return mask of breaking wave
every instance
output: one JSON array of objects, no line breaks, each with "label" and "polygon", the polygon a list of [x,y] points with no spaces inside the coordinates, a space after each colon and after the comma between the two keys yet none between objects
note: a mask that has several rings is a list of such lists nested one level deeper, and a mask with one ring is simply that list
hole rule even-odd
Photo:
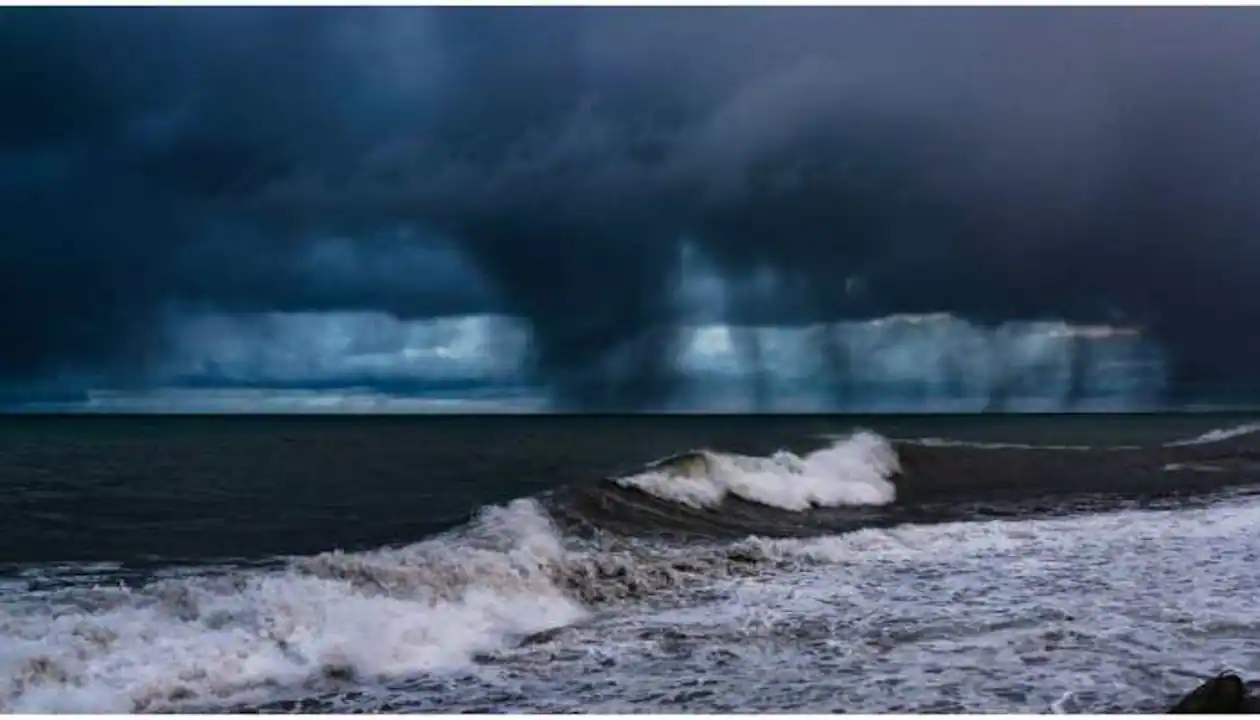
[{"label": "breaking wave", "polygon": [[[47,591],[13,589],[0,597],[0,713],[47,713],[188,711],[240,706],[290,692],[294,697],[338,691],[389,678],[449,675],[472,670],[489,653],[546,640],[564,628],[578,624],[599,608],[656,595],[703,580],[754,575],[780,562],[792,567],[800,562],[786,554],[773,558],[757,543],[667,546],[614,537],[597,542],[564,536],[536,499],[523,499],[483,509],[467,526],[408,546],[356,553],[333,552],[293,559],[268,569],[187,572],[131,585],[69,584]],[[56,585],[56,578],[31,577],[33,584]]]},{"label": "breaking wave", "polygon": [[1167,443],[1171,447],[1177,447],[1218,443],[1254,434],[1260,431],[1260,423],[1249,423],[1236,426],[1212,430],[1192,438]]},{"label": "breaking wave", "polygon": [[801,457],[784,449],[768,457],[754,457],[703,450],[693,451],[652,463],[642,472],[616,479],[619,485],[638,489],[662,499],[698,508],[716,508],[730,495],[750,502],[790,511],[800,511],[815,507],[832,507],[844,505],[882,505],[895,501],[896,490],[889,478],[900,470],[897,454],[885,438],[870,432],[860,432]]},{"label": "breaking wave", "polygon": [[[30,571],[0,589],[0,712],[119,712],[212,709],[235,706],[289,692],[298,696],[362,686],[376,679],[475,672],[486,655],[548,639],[605,608],[725,578],[798,571],[804,563],[820,561],[787,537],[826,536],[881,525],[960,519],[958,514],[914,515],[931,492],[964,495],[985,477],[1001,474],[1007,484],[1065,475],[1070,487],[1098,491],[1103,477],[1136,476],[1147,493],[1156,483],[1223,482],[1252,469],[1255,434],[1230,428],[1189,443],[1126,449],[975,448],[891,441],[862,431],[803,455],[781,451],[762,458],[703,449],[672,456],[619,476],[483,509],[464,526],[410,545],[363,552],[337,552],[278,560],[266,567],[199,569],[126,582],[106,574],[84,581],[47,577],[48,569]],[[1224,468],[1214,473],[1167,472],[1176,462]]]},{"label": "breaking wave", "polygon": [[552,571],[563,554],[558,533],[532,500],[488,509],[460,532],[403,548],[351,554],[331,553],[292,561],[278,569],[162,578],[137,587],[76,587],[0,598],[0,712],[133,712],[247,701],[265,688],[307,688],[366,677],[418,674],[467,666],[478,652],[493,650],[514,638],[578,621],[586,612],[581,602],[554,585]]}]

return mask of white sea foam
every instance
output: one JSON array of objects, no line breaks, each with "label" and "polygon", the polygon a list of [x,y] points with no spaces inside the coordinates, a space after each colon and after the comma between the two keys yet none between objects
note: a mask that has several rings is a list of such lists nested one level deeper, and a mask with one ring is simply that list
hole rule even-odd
[{"label": "white sea foam", "polygon": [[552,523],[533,501],[525,500],[487,510],[462,532],[406,547],[365,553],[334,553],[298,561],[281,570],[170,578],[140,588],[76,588],[43,595],[24,593],[0,598],[0,712],[94,712],[175,709],[186,703],[245,701],[265,687],[299,686],[331,677],[373,677],[422,674],[466,667],[476,653],[497,649],[523,635],[574,622],[586,611],[552,584],[550,570],[564,553]]},{"label": "white sea foam", "polygon": [[1203,463],[1170,463],[1164,465],[1162,469],[1166,472],[1225,472],[1226,468]]},{"label": "white sea foam", "polygon": [[1167,443],[1167,446],[1183,446],[1215,443],[1250,434],[1260,432],[1260,423],[1250,423],[1231,427],[1215,429],[1192,438]]},{"label": "white sea foam", "polygon": [[[746,540],[742,543],[767,559],[755,577],[718,578],[692,601],[604,619],[575,631],[565,643],[586,643],[591,656],[571,652],[573,667],[546,666],[549,683],[532,687],[531,706],[557,710],[575,706],[593,712],[642,712],[660,709],[664,697],[675,712],[1044,712],[1056,706],[1073,712],[1156,711],[1204,678],[1233,665],[1246,677],[1260,671],[1252,640],[1260,629],[1260,596],[1252,566],[1260,538],[1260,498],[1243,495],[1198,508],[1122,511],[1089,516],[910,525],[811,539]],[[615,685],[591,689],[587,677],[607,655],[615,659]],[[558,653],[526,650],[543,659]]]},{"label": "white sea foam", "polygon": [[[1256,534],[1252,527],[1260,517],[1260,499],[1242,492],[1235,498],[1224,494],[1220,503],[1203,508],[1180,508],[1133,510],[1056,518],[973,521],[863,529],[841,535],[802,539],[750,539],[745,542],[768,557],[796,557],[816,562],[861,565],[893,559],[968,563],[992,556],[1005,559],[1017,557],[1066,556],[1077,562],[1084,552],[1109,552],[1120,546],[1136,548],[1147,546],[1215,555],[1212,542],[1230,540],[1230,551],[1238,549],[1234,540]],[[1225,557],[1212,557],[1213,564],[1224,561]],[[1169,568],[1170,573],[1181,573],[1180,568]],[[1179,576],[1190,582],[1193,576]]]},{"label": "white sea foam", "polygon": [[[1087,445],[1039,444],[967,441],[943,438],[934,438],[930,437],[910,440],[915,444],[927,447],[940,447],[945,448],[956,447],[976,449],[1011,450],[1050,450],[1073,451],[1090,451],[1098,448]],[[1137,446],[1107,446],[1111,449],[1132,449]]]},{"label": "white sea foam", "polygon": [[685,465],[681,462],[664,463],[644,472],[617,479],[622,486],[635,488],[664,499],[698,508],[713,508],[729,495],[764,505],[792,511],[802,511],[816,506],[879,505],[890,503],[896,498],[896,488],[889,478],[901,470],[898,458],[888,440],[874,433],[863,431],[835,441],[829,446],[801,456],[782,450],[769,457],[754,457],[703,450],[688,457],[697,461]]}]

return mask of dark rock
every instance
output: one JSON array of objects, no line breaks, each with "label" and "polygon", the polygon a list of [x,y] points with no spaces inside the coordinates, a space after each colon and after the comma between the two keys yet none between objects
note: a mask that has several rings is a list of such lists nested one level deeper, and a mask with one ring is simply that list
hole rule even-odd
[{"label": "dark rock", "polygon": [[1260,698],[1250,686],[1234,673],[1224,673],[1207,681],[1188,694],[1169,710],[1169,714],[1248,714],[1260,712]]}]

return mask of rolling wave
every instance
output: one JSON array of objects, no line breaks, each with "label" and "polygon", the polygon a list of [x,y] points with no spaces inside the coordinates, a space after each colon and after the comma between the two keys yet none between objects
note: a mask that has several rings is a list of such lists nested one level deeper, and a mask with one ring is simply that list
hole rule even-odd
[{"label": "rolling wave", "polygon": [[558,534],[531,500],[486,509],[465,529],[402,548],[360,553],[332,553],[291,560],[279,568],[160,578],[139,586],[68,586],[49,592],[28,592],[0,597],[0,712],[140,712],[249,702],[279,687],[311,690],[367,678],[447,671],[467,666],[478,652],[491,650],[522,636],[581,620],[587,609],[553,583],[549,571],[563,554]]},{"label": "rolling wave", "polygon": [[1176,447],[1194,445],[1205,445],[1218,443],[1248,436],[1260,432],[1260,423],[1249,423],[1226,428],[1215,429],[1189,439],[1181,440],[1168,443],[1168,446]]},{"label": "rolling wave", "polygon": [[1066,497],[1095,504],[1094,499],[1159,497],[1207,491],[1260,480],[1260,444],[1252,425],[1223,429],[1181,442],[1141,446],[1034,445],[913,439],[893,441],[867,431],[832,439],[818,450],[800,455],[784,450],[759,458],[711,450],[693,450],[652,461],[602,482],[564,487],[543,498],[548,510],[571,532],[611,532],[631,536],[662,536],[678,538],[733,538],[746,536],[803,537],[841,533],[867,526],[959,517],[987,506],[986,512],[1015,515],[1050,503],[1062,507]]},{"label": "rolling wave", "polygon": [[718,508],[726,497],[733,496],[754,503],[790,511],[801,511],[816,507],[832,507],[846,505],[885,505],[896,499],[895,485],[887,479],[901,470],[896,453],[885,438],[870,432],[860,432],[801,457],[784,449],[768,457],[755,457],[705,450],[691,451],[651,463],[641,472],[614,479],[622,487],[635,488],[660,498],[698,508]]},{"label": "rolling wave", "polygon": [[728,545],[662,547],[618,540],[594,543],[565,536],[535,499],[520,499],[503,506],[487,506],[468,525],[409,546],[354,553],[332,552],[286,560],[279,567],[178,574],[137,585],[64,584],[51,591],[17,591],[0,595],[0,713],[154,712],[237,707],[275,698],[277,691],[290,690],[294,696],[335,692],[390,678],[457,675],[476,667],[488,653],[544,641],[603,608],[726,577],[750,576],[779,565],[790,568],[802,562],[787,553],[770,553],[756,542]]}]

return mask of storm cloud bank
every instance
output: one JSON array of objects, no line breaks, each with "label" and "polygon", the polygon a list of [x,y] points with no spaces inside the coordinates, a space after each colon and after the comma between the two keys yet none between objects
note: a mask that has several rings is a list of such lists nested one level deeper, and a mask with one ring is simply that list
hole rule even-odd
[{"label": "storm cloud bank", "polygon": [[[489,315],[520,319],[528,329],[527,371],[564,408],[626,409],[664,406],[679,395],[683,329],[707,322],[729,326],[732,346],[756,368],[766,351],[758,328],[809,328],[893,315],[945,313],[982,329],[1038,321],[1135,326],[1163,353],[1168,404],[1254,395],[1260,384],[1260,112],[1260,13],[1251,9],[733,9],[6,9],[0,28],[0,384],[54,389],[72,381],[143,389],[179,353],[190,317],[379,312],[405,321]],[[810,382],[840,407],[852,396],[861,346],[824,332],[807,335],[821,361]],[[688,289],[688,254],[702,257],[725,284],[720,303]],[[1067,379],[1068,399],[1089,393],[1087,379]],[[1000,408],[1007,383],[986,384]]]}]

